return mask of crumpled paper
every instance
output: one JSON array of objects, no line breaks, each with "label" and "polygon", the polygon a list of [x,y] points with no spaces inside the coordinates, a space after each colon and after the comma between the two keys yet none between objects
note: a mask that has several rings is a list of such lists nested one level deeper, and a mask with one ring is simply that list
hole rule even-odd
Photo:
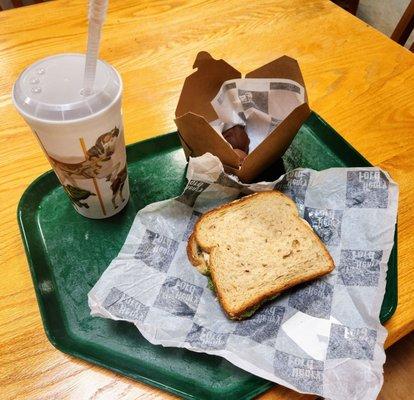
[{"label": "crumpled paper", "polygon": [[305,91],[302,85],[290,79],[281,79],[247,78],[243,79],[236,79],[225,81],[222,85],[219,91],[211,103],[219,118],[209,123],[219,134],[235,125],[243,125],[250,140],[249,152],[253,151],[295,108],[304,103],[305,99]]},{"label": "crumpled paper", "polygon": [[[276,181],[242,185],[225,173],[219,159],[208,153],[200,157],[190,159],[187,175],[188,183],[183,193],[175,198],[151,204],[138,212],[125,243],[119,254],[111,263],[89,294],[91,315],[133,322],[145,338],[152,343],[183,348],[220,356],[246,371],[303,393],[310,393],[337,400],[369,400],[377,397],[383,382],[384,345],[386,330],[378,320],[385,289],[387,264],[392,247],[397,213],[398,188],[387,173],[377,168],[334,168],[319,172],[308,169],[297,169],[287,173]],[[301,214],[310,224],[325,244],[334,260],[336,267],[332,274],[292,289],[264,306],[249,319],[238,322],[227,319],[203,276],[189,263],[186,253],[187,240],[199,215],[212,208],[252,192],[279,189],[294,200]]]}]

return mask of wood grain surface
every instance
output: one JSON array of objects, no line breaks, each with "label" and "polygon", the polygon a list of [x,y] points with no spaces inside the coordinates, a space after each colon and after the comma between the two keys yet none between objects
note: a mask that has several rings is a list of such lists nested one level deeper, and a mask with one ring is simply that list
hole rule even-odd
[{"label": "wood grain surface", "polygon": [[[174,130],[174,113],[183,80],[189,73],[196,53],[205,49],[217,58],[224,58],[241,71],[247,72],[286,53],[299,61],[306,83],[312,108],[321,115],[371,162],[387,170],[400,185],[399,230],[399,303],[395,315],[386,325],[389,331],[387,347],[414,329],[414,269],[411,264],[414,257],[414,55],[327,0],[265,0],[261,1],[217,0],[112,0],[104,30],[101,57],[115,66],[121,73],[124,80],[124,112],[126,141],[130,143]],[[54,349],[45,337],[16,220],[16,206],[23,192],[32,180],[50,168],[28,127],[13,108],[10,96],[12,84],[24,67],[43,57],[62,52],[84,52],[86,37],[86,0],[48,2],[13,10],[0,12],[0,205],[0,399],[167,399],[173,397],[164,392],[125,378],[65,355]],[[268,400],[295,399],[309,399],[314,397],[299,395],[277,386],[261,398]]]},{"label": "wood grain surface", "polygon": [[384,385],[377,400],[409,400],[413,398],[412,385],[412,378],[414,375],[414,333],[411,333],[387,350],[387,361],[384,367]]}]

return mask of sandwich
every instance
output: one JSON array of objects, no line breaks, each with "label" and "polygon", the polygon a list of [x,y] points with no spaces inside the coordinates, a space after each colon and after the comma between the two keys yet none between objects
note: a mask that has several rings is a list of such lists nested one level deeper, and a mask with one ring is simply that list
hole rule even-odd
[{"label": "sandwich", "polygon": [[272,299],[291,287],[327,274],[334,269],[334,263],[328,251],[308,223],[299,216],[295,203],[285,195],[277,191],[266,191],[253,194],[211,210],[200,217],[188,241],[187,252],[190,262],[203,274],[209,276],[222,308],[230,319],[242,319],[251,316],[263,303]]}]

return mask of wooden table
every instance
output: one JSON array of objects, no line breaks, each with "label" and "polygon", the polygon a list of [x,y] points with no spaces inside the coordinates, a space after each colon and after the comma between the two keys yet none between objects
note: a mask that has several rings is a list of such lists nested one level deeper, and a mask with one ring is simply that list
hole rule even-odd
[{"label": "wooden table", "polygon": [[[224,58],[244,73],[286,53],[299,61],[306,82],[312,108],[321,115],[371,162],[387,170],[400,185],[399,234],[399,303],[396,313],[386,325],[389,331],[387,347],[414,329],[414,270],[412,264],[414,250],[414,55],[327,0],[270,0],[266,1],[212,0],[161,0],[155,1],[115,0],[111,2],[103,36],[101,57],[115,66],[122,74],[125,86],[124,107],[126,141],[130,143],[174,130],[174,113],[183,80],[190,71],[196,53],[200,50],[210,51],[216,58]],[[141,399],[174,398],[164,392],[125,378],[65,355],[53,348],[44,333],[16,220],[16,206],[23,192],[31,181],[50,167],[29,129],[13,108],[10,96],[12,84],[24,67],[42,57],[61,52],[83,52],[85,47],[86,17],[86,0],[50,2],[0,13],[0,258],[0,399]],[[305,399],[313,396],[296,395],[289,390],[277,387],[264,395],[262,399]]]}]

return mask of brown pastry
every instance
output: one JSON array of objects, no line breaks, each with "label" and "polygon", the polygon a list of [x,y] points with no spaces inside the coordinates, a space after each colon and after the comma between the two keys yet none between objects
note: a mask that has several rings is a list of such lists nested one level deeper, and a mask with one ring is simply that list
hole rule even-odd
[{"label": "brown pastry", "polygon": [[238,149],[243,151],[247,155],[249,151],[249,146],[250,140],[245,130],[245,127],[241,125],[236,125],[224,131],[222,134],[226,141],[232,145],[233,149]]}]

